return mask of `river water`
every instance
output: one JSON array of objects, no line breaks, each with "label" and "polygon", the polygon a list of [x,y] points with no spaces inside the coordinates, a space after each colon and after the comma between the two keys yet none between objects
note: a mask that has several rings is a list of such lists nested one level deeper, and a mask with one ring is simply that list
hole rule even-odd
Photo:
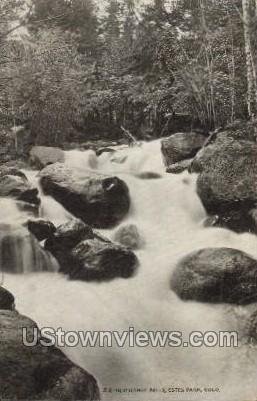
[{"label": "river water", "polygon": [[[134,148],[119,149],[115,154],[104,153],[98,159],[92,151],[66,151],[66,164],[75,169],[82,177],[92,170],[117,175],[128,183],[131,199],[131,211],[121,224],[130,223],[136,224],[144,238],[145,247],[136,252],[141,263],[136,276],[128,280],[120,279],[101,283],[70,281],[56,272],[56,263],[50,258],[43,269],[28,249],[29,245],[21,242],[17,245],[24,265],[23,273],[3,274],[4,285],[15,294],[17,310],[35,320],[40,327],[62,328],[67,331],[82,330],[113,330],[120,331],[129,329],[182,331],[185,337],[192,331],[213,331],[236,330],[242,335],[244,325],[251,311],[256,310],[256,305],[238,307],[181,301],[170,289],[169,283],[172,272],[179,258],[196,249],[208,247],[233,247],[246,252],[257,258],[257,237],[249,234],[237,234],[225,229],[203,227],[205,212],[195,190],[196,177],[187,173],[176,175],[166,174],[161,155],[159,140]],[[102,398],[107,401],[192,400],[239,400],[255,400],[257,393],[257,382],[256,378],[257,358],[255,349],[242,344],[239,348],[203,347],[199,348],[149,347],[99,348],[66,347],[64,351],[71,359],[94,375],[102,388],[112,388],[112,392],[104,392]],[[41,216],[59,224],[69,219],[70,215],[50,197],[42,196]],[[19,211],[15,205],[7,204],[5,199],[1,203],[0,221],[6,223],[6,214],[8,222],[19,225],[28,213]],[[150,388],[169,390],[178,387],[219,388],[219,392],[149,392]],[[161,175],[160,179],[144,180],[137,177],[140,172],[154,172]],[[141,393],[118,393],[115,389],[127,389],[135,387],[148,390]],[[113,238],[116,228],[102,231],[107,237]],[[36,181],[35,172],[26,172],[30,179]]]}]

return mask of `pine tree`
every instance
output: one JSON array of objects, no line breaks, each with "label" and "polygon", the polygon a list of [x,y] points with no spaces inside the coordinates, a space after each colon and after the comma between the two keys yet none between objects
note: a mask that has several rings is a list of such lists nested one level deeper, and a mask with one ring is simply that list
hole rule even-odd
[{"label": "pine tree", "polygon": [[135,38],[135,33],[137,22],[137,20],[135,8],[135,1],[133,0],[125,0],[125,4],[123,30],[123,36],[125,45],[129,48],[132,46]]},{"label": "pine tree", "polygon": [[107,43],[111,44],[119,39],[121,31],[121,25],[120,17],[121,7],[119,1],[115,0],[109,0],[106,10],[106,16],[104,19],[104,34]]}]

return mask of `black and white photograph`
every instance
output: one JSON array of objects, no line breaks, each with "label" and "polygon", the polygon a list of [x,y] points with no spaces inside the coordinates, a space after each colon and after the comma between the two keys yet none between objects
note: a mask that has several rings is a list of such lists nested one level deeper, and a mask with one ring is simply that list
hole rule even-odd
[{"label": "black and white photograph", "polygon": [[257,401],[257,15],[257,0],[0,0],[0,400],[6,401]]}]

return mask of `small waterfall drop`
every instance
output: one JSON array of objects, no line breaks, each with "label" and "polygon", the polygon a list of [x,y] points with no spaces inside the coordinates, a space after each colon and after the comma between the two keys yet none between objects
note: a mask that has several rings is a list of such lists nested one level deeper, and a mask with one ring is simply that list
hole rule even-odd
[{"label": "small waterfall drop", "polygon": [[44,251],[32,234],[30,234],[26,227],[26,222],[30,219],[35,217],[33,208],[28,204],[9,198],[0,198],[0,271],[3,273],[24,273],[48,271],[58,271],[58,266],[57,262],[48,252]]},{"label": "small waterfall drop", "polygon": [[25,273],[51,271],[57,271],[58,267],[57,263],[51,255],[42,249],[37,240],[30,234],[26,228],[12,225],[6,225],[0,224],[0,264],[2,272],[15,273]]}]

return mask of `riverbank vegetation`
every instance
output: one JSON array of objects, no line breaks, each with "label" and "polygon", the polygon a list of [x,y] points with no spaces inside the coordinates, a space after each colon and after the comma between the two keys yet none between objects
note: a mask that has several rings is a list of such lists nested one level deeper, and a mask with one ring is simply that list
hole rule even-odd
[{"label": "riverbank vegetation", "polygon": [[187,0],[173,1],[155,0],[139,7],[135,0],[109,0],[104,4],[90,0],[33,0],[29,3],[22,0],[2,0],[0,7],[1,24],[0,29],[0,49],[1,53],[0,80],[1,89],[0,108],[1,141],[4,145],[2,155],[20,152],[25,153],[33,144],[61,146],[65,143],[81,143],[98,139],[115,140],[123,137],[122,126],[138,139],[149,139],[167,135],[173,132],[199,130],[205,133],[238,120],[254,119],[256,112],[256,28],[257,20],[256,2],[252,0],[237,1],[221,0]]}]

